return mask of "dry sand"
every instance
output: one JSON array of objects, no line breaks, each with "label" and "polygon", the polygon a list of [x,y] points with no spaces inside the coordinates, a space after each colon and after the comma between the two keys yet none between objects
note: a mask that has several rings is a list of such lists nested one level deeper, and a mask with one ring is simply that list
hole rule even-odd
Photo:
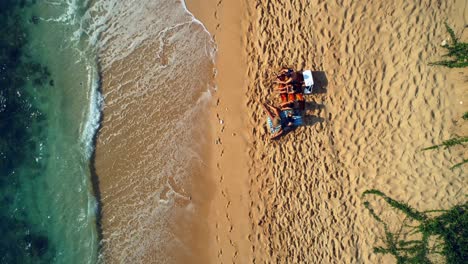
[{"label": "dry sand", "polygon": [[[439,44],[448,37],[443,23],[446,19],[459,34],[468,22],[467,2],[463,0],[447,1],[320,1],[314,0],[262,1],[190,0],[187,7],[206,25],[218,44],[217,67],[217,90],[212,109],[213,131],[217,140],[213,144],[212,174],[216,183],[214,196],[208,219],[213,224],[208,240],[212,263],[381,263],[393,260],[372,253],[372,246],[377,243],[382,230],[363,207],[361,195],[364,190],[376,188],[399,200],[407,202],[418,210],[446,208],[466,200],[468,181],[462,170],[450,171],[449,167],[467,157],[461,146],[441,151],[419,152],[422,148],[468,131],[467,126],[460,121],[467,104],[467,69],[451,69],[427,66],[429,62],[438,60],[445,51]],[[275,103],[279,101],[272,93],[272,81],[276,71],[283,65],[315,71],[318,93],[307,97],[306,125],[274,142],[269,140],[262,111],[259,102],[268,101]],[[461,39],[467,39],[466,29]]]}]

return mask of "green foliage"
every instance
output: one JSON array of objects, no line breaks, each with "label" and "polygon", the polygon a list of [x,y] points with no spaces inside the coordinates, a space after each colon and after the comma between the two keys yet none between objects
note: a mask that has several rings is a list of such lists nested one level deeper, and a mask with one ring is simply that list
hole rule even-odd
[{"label": "green foliage", "polygon": [[466,163],[468,163],[468,159],[463,159],[463,161],[456,164],[450,168],[452,170],[456,168],[459,168]]},{"label": "green foliage", "polygon": [[429,65],[434,65],[443,66],[451,68],[462,68],[468,66],[468,43],[460,42],[452,28],[445,22],[445,26],[451,38],[451,43],[442,46],[447,50],[447,54],[443,55],[443,57],[448,57],[452,59],[430,63]]},{"label": "green foliage", "polygon": [[[443,141],[442,144],[435,145],[428,147],[422,149],[421,151],[431,150],[438,149],[441,147],[445,147],[445,149],[458,145],[466,145],[464,144],[468,142],[468,136],[463,136],[465,137],[458,137],[452,138],[448,140]],[[450,168],[452,170],[456,168],[459,168],[466,163],[468,163],[468,159],[463,159],[463,161],[456,164]],[[465,112],[462,117],[462,119],[467,120],[468,120],[468,112]]]},{"label": "green foliage", "polygon": [[[467,263],[468,257],[468,203],[457,205],[448,210],[438,210],[419,212],[407,204],[394,200],[378,190],[367,190],[362,195],[364,199],[369,195],[381,197],[390,207],[402,213],[406,216],[398,232],[392,233],[389,228],[388,224],[379,217],[368,201],[363,202],[365,206],[369,211],[375,220],[383,224],[385,235],[382,239],[386,246],[374,247],[374,252],[378,254],[392,254],[396,259],[398,264],[409,263],[432,263],[429,256],[435,254],[439,255],[445,258],[446,263]],[[420,239],[406,240],[409,235],[417,235]],[[409,221],[416,222],[416,226],[412,226],[405,224]],[[429,216],[433,213],[439,213],[439,216]],[[430,241],[437,241],[431,246]]]},{"label": "green foliage", "polygon": [[363,197],[364,196],[371,194],[384,198],[384,199],[388,204],[396,209],[400,210],[404,212],[413,218],[421,221],[426,219],[428,217],[427,216],[416,211],[416,210],[405,204],[400,203],[397,201],[385,195],[385,194],[378,190],[372,189],[373,190],[368,190],[363,193]]},{"label": "green foliage", "polygon": [[462,145],[468,142],[468,137],[457,137],[447,140],[443,141],[442,144],[430,146],[430,147],[423,148],[422,151],[435,149],[439,149],[441,147],[449,148],[456,145]]}]

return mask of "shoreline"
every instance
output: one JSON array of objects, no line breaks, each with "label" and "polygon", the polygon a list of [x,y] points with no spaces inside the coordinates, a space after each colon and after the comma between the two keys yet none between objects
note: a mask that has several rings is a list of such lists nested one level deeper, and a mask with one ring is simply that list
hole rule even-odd
[{"label": "shoreline", "polygon": [[[102,88],[100,64],[96,61],[97,69],[97,84],[95,89],[100,101],[98,104],[99,108],[98,107],[99,118],[95,124],[96,124],[93,136],[91,138],[91,142],[92,150],[90,154],[88,167],[90,175],[91,190],[95,201],[95,219],[97,238],[97,254],[96,258],[98,263],[102,261],[101,256],[103,248],[103,243],[102,241],[104,237],[102,219],[102,211],[103,203],[101,195],[100,182],[100,178],[97,172],[96,167],[96,150],[98,139],[102,125],[103,119],[103,101],[102,96],[103,92]],[[95,103],[94,101],[89,103]]]},{"label": "shoreline", "polygon": [[[294,263],[307,262],[380,263],[391,259],[371,252],[378,239],[378,226],[364,209],[360,196],[364,190],[374,188],[380,189],[396,199],[408,201],[414,207],[421,210],[441,208],[464,199],[456,193],[465,190],[460,172],[446,172],[446,153],[419,153],[415,151],[431,140],[448,138],[454,126],[454,119],[462,107],[450,105],[457,96],[468,100],[460,87],[468,71],[463,69],[461,75],[447,69],[427,67],[426,62],[445,53],[436,43],[446,35],[443,27],[433,21],[455,12],[462,1],[458,0],[455,4],[442,4],[440,10],[402,1],[368,5],[346,0],[341,3],[297,0],[285,4],[218,0],[186,0],[185,6],[216,42],[215,85],[208,114],[196,120],[210,124],[205,128],[208,141],[200,144],[202,165],[188,167],[190,184],[177,182],[173,172],[160,182],[151,177],[158,168],[153,167],[154,160],[160,156],[164,144],[147,148],[155,133],[152,127],[147,128],[147,137],[135,137],[136,129],[131,127],[113,143],[106,138],[93,152],[93,159],[100,150],[102,178],[98,177],[96,184],[104,186],[100,206],[104,205],[103,238],[99,247],[115,247],[107,253],[110,261],[126,261],[191,263]],[[259,101],[274,100],[271,90],[272,71],[283,65],[290,65],[299,69],[312,69],[326,74],[324,92],[307,97],[306,125],[274,142],[269,140]],[[131,101],[153,114],[158,97],[154,95],[120,101],[119,94],[108,92],[108,98],[117,100],[106,110],[111,113]],[[110,138],[129,125],[140,112],[136,110],[125,116],[130,122],[107,127],[103,124],[96,137],[104,130]],[[117,70],[105,72],[107,87],[116,88],[121,83],[112,77],[127,69],[126,63],[116,65]],[[135,67],[129,76],[137,76],[152,69],[155,64],[134,60]],[[125,228],[141,219],[145,231],[133,235],[134,230]],[[120,146],[130,137],[133,141],[127,146],[142,145],[127,154],[128,149]],[[144,124],[157,124],[165,115],[144,120]],[[171,232],[162,246],[156,247],[159,237]],[[160,61],[167,66],[173,46],[168,45],[168,55]],[[157,44],[149,51],[139,50],[141,59],[158,48]],[[158,211],[158,207],[172,202],[175,208]],[[144,166],[152,168],[144,173],[131,174]],[[157,230],[161,226],[168,227],[169,232],[162,234]],[[293,21],[302,28],[284,26]],[[456,19],[454,27],[460,29],[461,19]],[[421,35],[427,35],[430,41],[421,42]],[[137,89],[131,81],[126,90]],[[136,208],[120,207],[127,203]],[[165,164],[168,157],[163,157],[160,164]],[[125,172],[132,177],[120,178]],[[436,187],[444,191],[431,192]]]},{"label": "shoreline", "polygon": [[[190,262],[207,263],[204,247],[208,242],[206,236],[208,224],[206,220],[207,210],[206,206],[212,195],[211,179],[206,176],[204,161],[208,159],[204,150],[209,127],[196,124],[207,124],[208,94],[207,88],[212,85],[214,43],[201,23],[191,18],[180,2],[169,3],[162,0],[144,1],[144,8],[134,8],[132,3],[118,2],[111,11],[122,15],[111,17],[107,22],[115,27],[103,33],[108,41],[99,51],[99,60],[101,64],[100,79],[104,103],[94,154],[93,170],[98,177],[94,182],[94,189],[99,189],[100,201],[100,216],[96,224],[102,227],[101,260],[112,262],[184,263]],[[129,21],[134,24],[128,28]]]},{"label": "shoreline", "polygon": [[246,9],[244,1],[188,0],[186,4],[188,9],[197,19],[203,23],[212,36],[217,46],[215,65],[216,70],[215,83],[217,89],[213,94],[212,105],[210,109],[210,122],[212,139],[209,144],[209,150],[211,157],[209,161],[210,176],[215,183],[215,194],[211,203],[207,221],[212,224],[209,234],[210,247],[208,247],[211,263],[221,263],[226,262],[247,263],[251,262],[250,224],[248,210],[250,203],[248,183],[248,140],[247,118],[245,74],[247,68],[243,54],[244,46],[242,34],[245,30]]}]

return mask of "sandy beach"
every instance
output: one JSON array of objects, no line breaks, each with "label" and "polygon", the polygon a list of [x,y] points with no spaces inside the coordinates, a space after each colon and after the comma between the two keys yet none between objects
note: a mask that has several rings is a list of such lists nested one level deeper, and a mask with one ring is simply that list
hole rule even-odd
[{"label": "sandy beach", "polygon": [[206,162],[209,158],[209,152],[205,150],[211,133],[208,125],[208,105],[211,101],[210,91],[213,87],[214,67],[213,61],[214,41],[201,23],[193,18],[180,1],[151,0],[147,1],[116,3],[109,11],[108,26],[102,35],[100,57],[103,104],[103,115],[95,152],[95,173],[100,196],[101,216],[98,222],[102,228],[101,259],[109,263],[187,263],[191,260],[206,264],[208,257],[204,246],[208,243],[206,234],[210,226],[206,218],[215,187],[208,175]]},{"label": "sandy beach", "polygon": [[246,61],[242,54],[244,53],[243,38],[247,19],[246,6],[242,1],[220,1],[216,0],[204,1],[191,0],[186,2],[188,8],[207,28],[217,45],[217,53],[215,62],[217,71],[215,79],[216,87],[212,100],[210,119],[213,138],[208,150],[212,158],[209,162],[210,166],[210,175],[215,183],[215,189],[207,220],[211,225],[211,230],[208,234],[209,245],[206,249],[210,257],[211,263],[251,263],[250,253],[251,249],[251,222],[249,216],[250,199],[248,177],[249,173],[247,149],[251,139],[248,129],[248,110],[246,106],[247,81],[245,77],[246,71]]},{"label": "sandy beach", "polygon": [[[447,208],[466,201],[468,179],[461,169],[449,170],[450,166],[467,158],[463,148],[421,152],[423,148],[468,131],[467,124],[460,121],[468,103],[466,82],[468,70],[428,66],[430,62],[440,60],[445,51],[440,44],[449,37],[444,25],[446,20],[466,42],[468,31],[462,31],[468,21],[468,4],[464,0],[446,1],[427,0],[416,4],[404,0],[360,2],[348,0],[324,1],[315,0],[263,1],[187,0],[187,8],[203,25],[184,14],[168,29],[159,29],[129,52],[130,44],[118,47],[129,55],[111,63],[103,71],[102,81],[104,100],[103,120],[96,147],[96,173],[99,178],[102,207],[103,259],[113,263],[393,263],[392,257],[373,254],[372,247],[379,243],[383,230],[364,207],[361,195],[367,189],[377,189],[420,210]],[[306,97],[305,125],[275,141],[271,141],[265,124],[266,116],[261,107],[262,102],[279,103],[278,95],[273,93],[273,82],[278,70],[286,66],[299,70],[310,69],[315,73],[315,93]],[[196,80],[167,77],[181,69],[203,77]],[[167,127],[158,127],[169,111],[174,114]],[[114,54],[118,49],[111,46],[102,51],[104,64],[107,53]],[[169,100],[163,94],[175,91],[194,91],[177,94]],[[124,34],[107,36],[109,43],[117,42]],[[198,48],[182,51],[191,42],[197,42]],[[164,134],[172,126],[179,128],[173,135]],[[148,10],[156,12],[160,6],[154,4]],[[213,44],[216,54],[213,61],[210,56]],[[150,12],[136,17],[151,18]],[[115,26],[134,32],[123,23],[121,27]],[[188,41],[182,37],[195,33]],[[156,27],[159,23],[151,22],[148,27]],[[193,55],[193,61],[182,61]],[[186,83],[194,83],[187,90]]]},{"label": "sandy beach", "polygon": [[[410,3],[406,1],[359,3],[352,1],[298,1],[284,2],[203,1],[191,0],[186,3],[190,11],[201,20],[213,36],[217,45],[216,76],[217,91],[214,96],[211,118],[215,137],[212,149],[213,176],[216,188],[209,214],[209,221],[214,224],[209,238],[212,263],[393,263],[392,257],[373,254],[372,250],[384,232],[364,207],[361,195],[364,190],[375,188],[420,210],[447,208],[466,200],[467,180],[462,170],[449,170],[450,166],[467,157],[461,146],[447,151],[419,152],[422,148],[467,131],[466,125],[460,122],[466,103],[466,70],[428,66],[428,62],[437,61],[445,51],[439,45],[449,38],[444,26],[446,20],[460,34],[468,19],[467,4],[463,1]],[[278,104],[279,100],[272,92],[275,72],[283,66],[313,70],[318,93],[307,97],[305,125],[277,141],[269,141],[265,124],[265,115],[259,104],[266,101]],[[462,39],[468,37],[465,29]]]}]

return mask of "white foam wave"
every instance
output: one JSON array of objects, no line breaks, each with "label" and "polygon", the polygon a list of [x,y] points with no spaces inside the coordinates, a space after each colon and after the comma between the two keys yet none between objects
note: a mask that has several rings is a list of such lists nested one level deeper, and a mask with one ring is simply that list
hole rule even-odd
[{"label": "white foam wave", "polygon": [[88,72],[88,87],[91,87],[88,91],[88,100],[89,104],[88,107],[86,120],[83,127],[81,137],[81,141],[84,147],[84,151],[86,159],[90,158],[94,150],[94,138],[100,125],[101,111],[103,103],[103,98],[99,91],[99,79],[98,74],[96,68],[98,66],[91,66],[89,64],[87,68]]},{"label": "white foam wave", "polygon": [[58,22],[67,24],[72,25],[76,23],[78,21],[80,21],[79,14],[79,5],[81,1],[79,0],[71,0],[71,1],[64,2],[66,3],[60,2],[48,1],[47,4],[55,6],[61,6],[66,5],[66,10],[65,12],[61,12],[61,15],[57,17],[53,18],[44,19],[45,21],[50,22]]},{"label": "white foam wave", "polygon": [[[216,48],[215,44],[211,35],[203,24],[193,16],[186,7],[185,2],[181,0],[174,1],[182,7],[178,13],[168,12],[166,10],[175,11],[171,8],[175,3],[171,1],[138,1],[132,0],[128,1],[106,0],[100,1],[95,1],[89,4],[89,8],[83,16],[84,20],[79,31],[75,32],[76,37],[86,34],[90,45],[95,45],[102,50],[104,49],[113,54],[104,58],[100,58],[103,69],[113,62],[125,58],[139,47],[146,41],[153,39],[158,39],[157,35],[170,29],[165,28],[166,21],[174,21],[176,26],[180,26],[184,24],[197,24],[211,40],[211,44],[215,49],[205,48],[206,55],[214,59]],[[159,11],[157,16],[153,15],[154,11]],[[114,41],[117,37],[120,41]]]},{"label": "white foam wave", "polygon": [[[192,18],[192,22],[199,24],[204,30],[211,38],[211,39],[215,45],[215,47],[216,47],[216,43],[215,43],[213,38],[211,34],[203,23],[194,16],[193,13],[190,12],[186,5],[186,4],[185,0],[180,0],[182,6],[187,14],[189,14]],[[217,48],[215,48],[216,49],[212,52],[210,52],[210,55],[214,56]]]}]

